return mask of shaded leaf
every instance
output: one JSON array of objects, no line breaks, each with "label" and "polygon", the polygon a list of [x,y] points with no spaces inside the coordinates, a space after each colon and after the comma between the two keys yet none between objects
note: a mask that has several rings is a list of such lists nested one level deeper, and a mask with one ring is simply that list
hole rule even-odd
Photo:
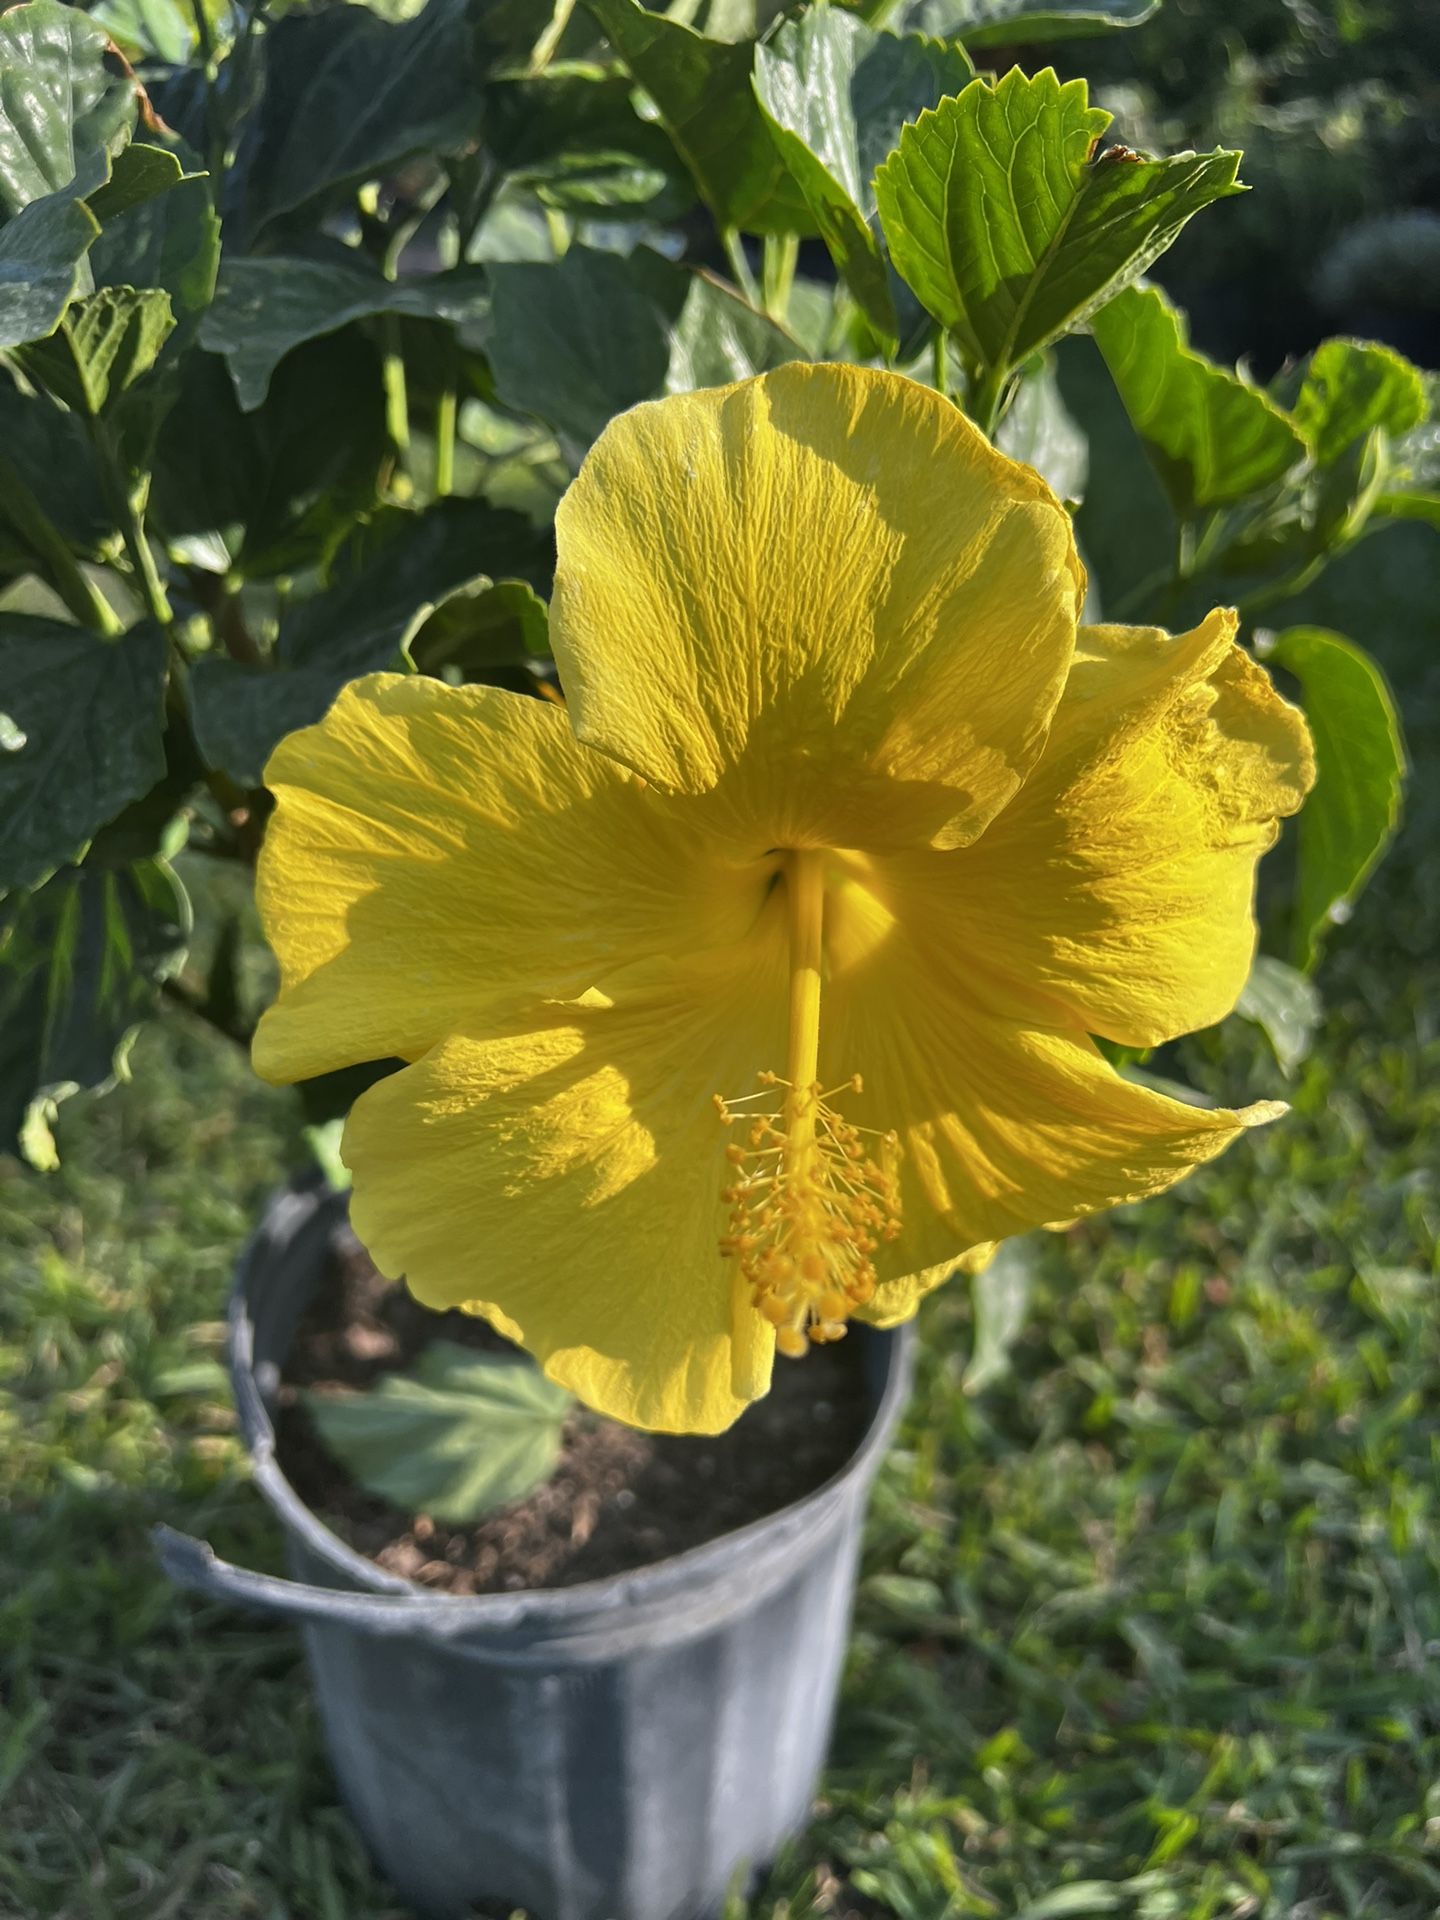
[{"label": "shaded leaf", "polygon": [[0,376],[0,530],[9,525],[27,552],[37,559],[44,546],[26,538],[32,500],[73,551],[93,556],[113,529],[88,436],[79,419],[42,396],[26,394]]},{"label": "shaded leaf", "polygon": [[57,195],[30,203],[0,229],[0,348],[11,348],[48,337],[58,327],[66,309],[80,287],[83,262],[100,229],[84,203]]},{"label": "shaded leaf", "polygon": [[1090,106],[1084,81],[1060,83],[1051,69],[1031,78],[1014,68],[994,86],[978,80],[909,127],[875,180],[881,220],[894,264],[930,312],[982,368],[1010,368],[1086,317],[1164,252],[1194,212],[1235,191],[1239,154],[1222,151],[1152,161],[1118,148],[1090,157],[1111,116]]},{"label": "shaded leaf", "polygon": [[164,774],[163,707],[167,657],[166,636],[154,625],[141,625],[112,641],[83,629],[32,617],[0,613],[0,811],[6,826],[0,845],[0,890],[37,887],[61,864],[79,858],[97,830],[152,787]]},{"label": "shaded leaf", "polygon": [[464,682],[491,680],[504,670],[548,655],[548,618],[546,605],[526,582],[500,579],[454,593],[426,619],[409,644],[410,657],[420,672]]},{"label": "shaded leaf", "polygon": [[1235,1009],[1237,1015],[1258,1025],[1266,1035],[1279,1066],[1290,1075],[1308,1055],[1324,1012],[1318,991],[1304,973],[1272,956],[1258,953]]},{"label": "shaded leaf", "polygon": [[34,0],[0,14],[0,216],[16,214],[21,208],[71,184],[84,160],[101,153],[114,154],[125,143],[136,116],[137,88],[121,62],[107,50],[107,35],[83,11],[49,0]]},{"label": "shaded leaf", "polygon": [[[242,414],[223,359],[201,351],[180,359],[175,405],[161,427],[156,449],[151,515],[170,541],[222,546],[230,565],[252,579],[323,564],[357,518],[374,504],[390,453],[385,424],[382,371],[378,350],[352,332],[299,348],[277,370],[263,408]],[[212,457],[218,446],[225,447],[224,461]]]},{"label": "shaded leaf", "polygon": [[1089,468],[1089,448],[1086,436],[1064,404],[1053,365],[1048,359],[1035,362],[1024,371],[1010,406],[996,433],[995,444],[1008,456],[1034,467],[1062,500],[1077,503],[1084,499]]},{"label": "shaded leaf", "polygon": [[1298,869],[1292,933],[1292,958],[1299,967],[1313,967],[1325,928],[1347,917],[1398,824],[1405,767],[1403,738],[1391,694],[1377,664],[1360,648],[1340,634],[1319,628],[1296,626],[1278,633],[1264,643],[1264,658],[1296,676],[1315,745],[1317,780],[1298,819]]},{"label": "shaded leaf", "polygon": [[464,1525],[527,1496],[550,1477],[559,1461],[564,1426],[573,1403],[569,1392],[549,1381],[528,1359],[477,1351],[450,1341],[435,1341],[423,1350],[410,1374],[388,1373],[368,1391],[337,1395],[306,1391],[303,1401],[325,1444],[362,1487],[408,1514],[424,1514],[447,1523]]},{"label": "shaded leaf", "polygon": [[632,81],[597,66],[571,66],[564,70],[496,79],[487,91],[486,145],[515,185],[532,188],[543,205],[577,211],[624,207],[631,218],[642,213],[653,219],[675,218],[694,202],[695,188],[664,129],[636,114]]},{"label": "shaded leaf", "polygon": [[214,291],[220,256],[220,222],[211,200],[208,181],[202,177],[187,177],[165,194],[131,206],[107,220],[90,254],[90,267],[97,287],[140,287],[163,290],[169,295],[181,344],[187,344]]},{"label": "shaded leaf", "polygon": [[271,750],[287,733],[320,719],[343,684],[362,673],[404,665],[407,643],[440,604],[460,588],[477,580],[531,572],[543,578],[543,558],[538,535],[522,517],[479,501],[446,500],[419,514],[399,507],[382,510],[338,560],[330,587],[293,607],[281,623],[274,665],[252,666],[221,658],[201,659],[190,676],[195,734],[207,761],[246,786],[259,785]]},{"label": "shaded leaf", "polygon": [[1032,1280],[1032,1254],[1025,1238],[1008,1240],[1000,1245],[990,1263],[970,1280],[974,1332],[971,1357],[962,1376],[962,1389],[968,1394],[977,1394],[1010,1371],[1009,1353],[1023,1330],[1028,1313]]},{"label": "shaded leaf", "polygon": [[902,127],[947,95],[958,93],[974,75],[963,48],[918,36],[875,32],[850,13],[819,3],[756,49],[754,87],[780,154],[799,187],[837,269],[876,332],[893,345],[899,330],[887,267],[876,229],[875,171],[898,142]]},{"label": "shaded leaf", "polygon": [[892,26],[904,25],[944,37],[956,36],[971,48],[1012,47],[1036,41],[1050,42],[1135,27],[1156,14],[1161,0],[902,0],[902,4],[888,19]]},{"label": "shaded leaf", "polygon": [[649,12],[635,0],[585,0],[620,59],[653,100],[661,121],[720,227],[751,232],[806,232],[810,224],[804,201],[778,155],[751,85],[756,51],[753,42],[710,39],[679,22]]},{"label": "shaded leaf", "polygon": [[492,302],[487,347],[499,396],[509,406],[547,421],[560,435],[573,466],[610,419],[625,408],[667,392],[732,381],[805,355],[796,341],[707,276],[679,268],[644,247],[624,256],[574,245],[556,264],[506,263],[491,267]]},{"label": "shaded leaf", "polygon": [[248,126],[245,219],[250,236],[302,210],[326,204],[363,181],[387,173],[412,154],[465,146],[479,131],[486,69],[468,0],[431,0],[413,19],[391,26],[360,5],[338,4],[283,16],[265,34],[265,88],[261,105]]},{"label": "shaded leaf", "polygon": [[1094,316],[1090,327],[1136,432],[1141,436],[1179,516],[1239,500],[1268,488],[1307,455],[1307,445],[1293,422],[1262,390],[1205,358],[1189,345],[1183,317],[1155,287],[1127,288]]},{"label": "shaded leaf", "polygon": [[154,1006],[158,985],[182,964],[190,923],[189,903],[177,879],[163,860],[147,859],[116,869],[92,865],[61,871],[36,892],[17,892],[0,902],[0,1142],[25,1141],[30,1158],[53,1165],[54,1153],[47,1122],[54,1105],[74,1091],[104,1084],[122,1072],[130,1035]]},{"label": "shaded leaf", "polygon": [[420,279],[391,282],[372,270],[343,261],[263,256],[227,258],[201,329],[201,345],[225,357],[243,410],[252,411],[264,402],[274,369],[286,355],[308,340],[334,332],[354,320],[386,312],[459,321],[476,318],[485,308],[485,276],[471,267]]}]

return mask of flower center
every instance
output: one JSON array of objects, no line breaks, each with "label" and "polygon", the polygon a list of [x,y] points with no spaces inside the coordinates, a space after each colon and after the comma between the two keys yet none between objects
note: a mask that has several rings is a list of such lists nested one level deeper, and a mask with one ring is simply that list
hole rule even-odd
[{"label": "flower center", "polygon": [[877,1279],[873,1256],[880,1243],[899,1233],[899,1199],[890,1165],[899,1144],[895,1133],[881,1135],[847,1121],[832,1103],[841,1093],[863,1091],[859,1075],[826,1092],[817,1078],[824,898],[824,853],[807,849],[789,854],[786,869],[790,932],[790,1012],[787,1073],[762,1072],[756,1092],[733,1099],[713,1096],[723,1124],[745,1131],[724,1150],[735,1175],[722,1196],[731,1211],[721,1253],[739,1259],[756,1307],[775,1327],[778,1350],[793,1358],[806,1352],[810,1343],[840,1339],[852,1312],[872,1297]]}]

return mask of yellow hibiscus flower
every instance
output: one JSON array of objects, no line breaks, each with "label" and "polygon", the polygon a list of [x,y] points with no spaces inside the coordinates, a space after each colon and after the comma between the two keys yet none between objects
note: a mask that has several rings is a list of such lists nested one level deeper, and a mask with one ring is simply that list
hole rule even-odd
[{"label": "yellow hibiscus flower", "polygon": [[1191,634],[1079,623],[1085,581],[1066,514],[1036,473],[1001,456],[948,401],[900,376],[840,366],[790,366],[754,381],[641,405],[606,428],[560,507],[552,638],[568,709],[498,690],[381,673],[347,686],[325,719],[281,744],[266,773],[277,803],[262,862],[259,901],[283,980],[254,1047],[260,1073],[281,1082],[392,1055],[410,1063],[361,1097],[344,1133],[355,1227],[378,1263],[430,1305],[481,1312],[594,1408],[647,1428],[715,1432],[767,1390],[774,1357],[840,1334],[851,1315],[892,1324],[956,1264],[980,1265],[998,1240],[1161,1191],[1281,1106],[1205,1111],[1120,1079],[1089,1036],[1146,1046],[1217,1020],[1233,1007],[1252,961],[1254,866],[1314,777],[1305,723],[1234,642],[1235,616],[1217,611]]}]

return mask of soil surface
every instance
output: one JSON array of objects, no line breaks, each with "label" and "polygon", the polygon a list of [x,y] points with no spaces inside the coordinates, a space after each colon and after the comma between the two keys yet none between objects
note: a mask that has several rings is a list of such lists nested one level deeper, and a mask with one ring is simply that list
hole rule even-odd
[{"label": "soil surface", "polygon": [[771,1513],[816,1489],[843,1467],[864,1434],[869,1408],[857,1342],[815,1347],[799,1362],[776,1359],[773,1389],[725,1434],[713,1437],[644,1434],[579,1409],[570,1417],[558,1470],[536,1493],[465,1528],[403,1512],[358,1487],[326,1449],[305,1409],[299,1389],[365,1388],[386,1372],[405,1368],[435,1338],[493,1350],[509,1344],[483,1321],[459,1312],[437,1314],[379,1275],[363,1250],[348,1236],[338,1248],[297,1332],[285,1369],[277,1421],[277,1460],[299,1494],[343,1540],[387,1570],[437,1590],[463,1595],[572,1585],[633,1569],[692,1548]]}]

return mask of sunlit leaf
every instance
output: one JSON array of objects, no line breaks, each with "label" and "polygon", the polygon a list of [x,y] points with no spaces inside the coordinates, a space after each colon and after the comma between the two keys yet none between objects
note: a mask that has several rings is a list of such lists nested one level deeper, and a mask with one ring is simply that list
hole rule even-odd
[{"label": "sunlit leaf", "polygon": [[681,23],[650,12],[635,0],[585,0],[622,62],[653,100],[660,119],[720,227],[751,232],[807,230],[810,223],[805,204],[778,155],[753,92],[754,43],[711,39]]},{"label": "sunlit leaf", "polygon": [[1014,68],[994,86],[980,79],[906,129],[875,181],[882,223],[894,264],[930,312],[980,367],[999,370],[1015,365],[1077,323],[1138,275],[1172,243],[1186,222],[1210,202],[1235,192],[1239,154],[1222,151],[1151,160],[1117,148],[1092,156],[1111,116],[1089,105],[1084,81],[1061,84],[1049,69],[1031,78]]},{"label": "sunlit leaf", "polygon": [[893,344],[898,326],[886,262],[879,242],[873,181],[876,170],[898,142],[902,127],[947,95],[959,92],[974,75],[962,47],[919,36],[876,32],[850,14],[819,3],[756,49],[755,90],[779,151],[802,192],[838,271],[878,334]]},{"label": "sunlit leaf", "polygon": [[1014,47],[1035,41],[1050,42],[1134,27],[1153,17],[1161,0],[902,0],[898,6],[885,12],[886,23],[894,27],[904,26],[944,37],[956,36],[971,48]]},{"label": "sunlit leaf", "polygon": [[169,295],[164,290],[109,286],[74,304],[54,336],[26,347],[23,362],[28,374],[73,410],[97,417],[153,367],[175,324]]},{"label": "sunlit leaf", "polygon": [[1318,780],[1298,819],[1298,875],[1293,913],[1292,957],[1298,967],[1313,967],[1325,928],[1348,918],[1354,902],[1375,867],[1398,822],[1405,769],[1403,738],[1391,694],[1375,660],[1342,635],[1321,628],[1296,626],[1274,635],[1265,642],[1264,658],[1296,676],[1315,745]]},{"label": "sunlit leaf", "polygon": [[1260,388],[1208,360],[1189,345],[1184,319],[1156,287],[1127,288],[1092,318],[1091,329],[1136,432],[1141,436],[1179,515],[1240,500],[1271,485],[1307,455],[1307,445],[1293,421]]},{"label": "sunlit leaf", "polygon": [[80,288],[83,262],[100,229],[84,203],[57,195],[33,202],[0,228],[0,348],[11,348],[48,337],[59,324],[69,303]]},{"label": "sunlit leaf", "polygon": [[1291,409],[1297,423],[1313,447],[1316,462],[1329,465],[1358,440],[1378,427],[1398,438],[1424,422],[1428,410],[1424,380],[1418,369],[1392,350],[1376,344],[1337,338],[1322,343],[1299,371]]}]

